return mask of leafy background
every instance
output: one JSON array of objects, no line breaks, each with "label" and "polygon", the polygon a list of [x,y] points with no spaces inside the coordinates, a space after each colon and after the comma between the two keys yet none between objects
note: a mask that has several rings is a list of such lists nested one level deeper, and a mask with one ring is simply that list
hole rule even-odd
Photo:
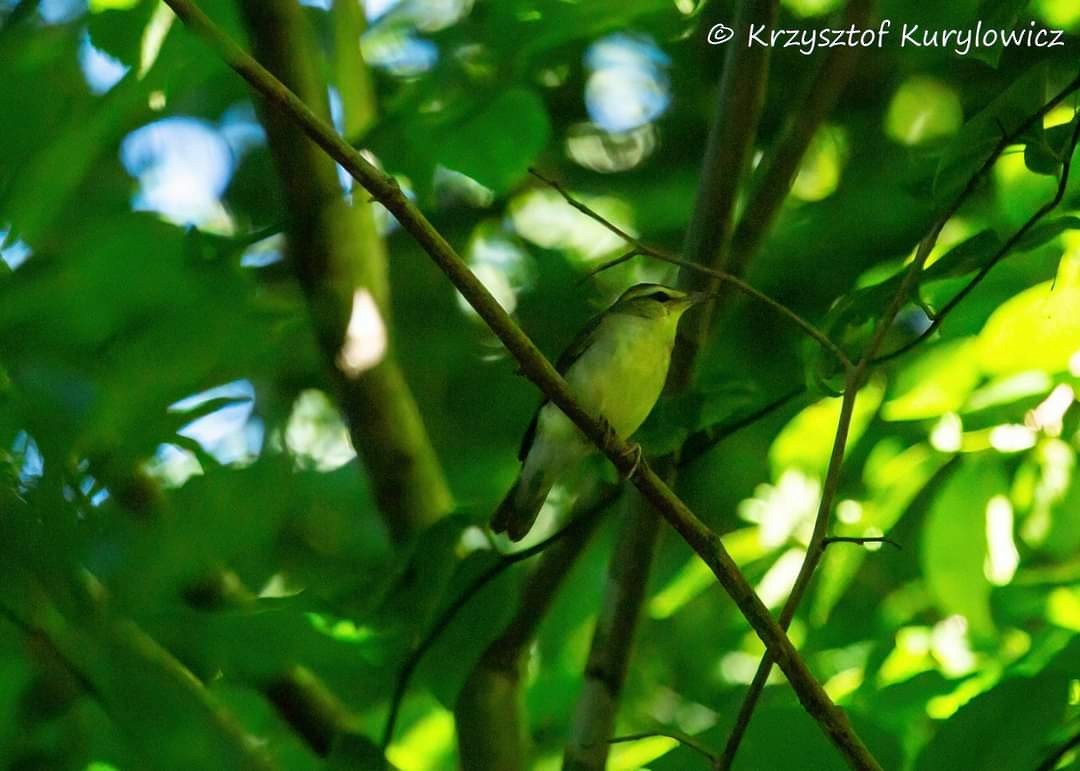
[{"label": "leafy background", "polygon": [[[388,536],[323,369],[303,298],[282,259],[284,206],[252,99],[241,82],[156,1],[2,0],[0,13],[0,529],[0,763],[18,769],[240,768],[231,731],[253,733],[282,769],[373,765],[397,669],[424,628],[494,556],[480,528],[516,472],[515,446],[537,395],[415,244],[377,211],[390,250],[393,342],[456,500],[455,513],[400,545]],[[1080,711],[1080,409],[1080,175],[1074,175],[1061,206],[954,311],[932,341],[882,368],[861,395],[837,508],[837,535],[889,535],[902,550],[833,546],[791,635],[887,769],[1029,769],[1076,732]],[[692,203],[723,50],[703,43],[704,26],[731,17],[730,4],[655,0],[568,2],[369,1],[361,49],[372,71],[379,117],[356,141],[392,173],[546,352],[554,356],[588,317],[632,281],[671,279],[669,268],[639,259],[583,283],[584,274],[623,245],[526,174],[531,164],[550,170],[589,205],[653,243],[677,251]],[[840,104],[814,138],[779,219],[747,279],[852,346],[883,307],[881,292],[938,212],[978,165],[978,153],[1076,75],[1076,41],[1059,50],[1016,49],[959,57],[939,48],[867,50]],[[839,401],[814,390],[697,459],[682,476],[680,493],[720,533],[769,606],[782,604],[808,537]],[[663,538],[620,712],[620,733],[672,726],[719,748],[762,648],[701,564],[674,537]],[[726,310],[703,358],[694,407],[662,405],[644,432],[647,449],[665,450],[694,428],[727,420],[815,378],[819,355],[768,309],[739,300]],[[929,308],[940,307],[1052,193],[1077,99],[1073,96],[995,164],[990,179],[949,224],[918,295]],[[418,670],[388,757],[402,770],[454,767],[453,699],[477,657],[512,612],[525,562],[490,584],[454,621]],[[566,580],[531,654],[527,695],[537,770],[556,767],[577,693],[614,530],[608,520]],[[739,759],[743,768],[840,768],[840,760],[780,680],[768,688]],[[267,685],[298,668],[325,683],[353,717],[354,737],[321,758],[276,709]],[[966,27],[978,18],[1080,29],[1080,14],[1069,0],[920,4],[883,0],[878,15],[935,28]],[[767,154],[816,61],[790,50],[775,52],[759,145]],[[616,747],[610,768],[685,769],[703,761],[661,737]],[[315,1],[304,12],[322,51],[332,104],[339,103],[331,15]],[[183,688],[147,651],[167,651],[195,675],[234,725]],[[802,27],[825,25],[837,2],[785,0],[781,22]],[[202,602],[208,577],[225,575],[245,598],[225,608]],[[240,39],[245,32],[230,1],[207,0],[205,10]],[[86,586],[132,626],[112,627],[85,608]],[[890,335],[898,343],[927,325],[926,313],[909,307]],[[533,542],[556,527],[558,504],[548,509]]]}]

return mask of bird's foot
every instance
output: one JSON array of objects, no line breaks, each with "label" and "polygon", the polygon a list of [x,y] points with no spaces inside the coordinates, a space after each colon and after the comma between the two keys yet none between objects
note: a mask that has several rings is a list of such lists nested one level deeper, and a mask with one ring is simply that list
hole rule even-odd
[{"label": "bird's foot", "polygon": [[629,444],[627,452],[624,457],[632,460],[631,469],[622,475],[624,481],[630,480],[637,472],[642,460],[643,452],[641,445],[636,443]]},{"label": "bird's foot", "polygon": [[[634,476],[638,469],[642,460],[643,451],[641,445],[632,442],[621,456],[628,460],[632,460],[632,465],[628,472],[624,473],[620,472],[623,480],[628,480]],[[605,418],[599,417],[604,432],[605,444],[609,445],[619,437],[613,426]]]}]

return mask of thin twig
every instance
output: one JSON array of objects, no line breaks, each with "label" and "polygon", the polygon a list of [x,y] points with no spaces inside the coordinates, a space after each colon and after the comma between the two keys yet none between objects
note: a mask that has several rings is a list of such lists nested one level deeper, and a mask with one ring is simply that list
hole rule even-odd
[{"label": "thin twig", "polygon": [[618,257],[603,263],[594,269],[587,272],[577,283],[579,286],[600,273],[629,261],[641,252],[635,247],[624,253]]},{"label": "thin twig", "polygon": [[560,183],[543,175],[535,169],[529,168],[531,174],[553,188],[571,206],[599,223],[633,247],[631,250],[593,270],[586,278],[625,262],[639,254],[717,279],[720,283],[728,283],[744,294],[764,304],[796,325],[838,360],[849,371],[853,365],[845,353],[820,330],[785,305],[767,295],[730,273],[687,260],[646,244],[628,233],[583,203],[574,198]]},{"label": "thin twig", "polygon": [[[854,405],[854,394],[862,385],[890,328],[919,279],[927,261],[944,227],[981,183],[1003,152],[1046,113],[1080,86],[1079,76],[1064,90],[1022,123],[1013,133],[1004,135],[950,205],[935,221],[927,235],[921,240],[914,258],[877,326],[870,342],[846,380],[840,419],[810,543],[793,588],[781,612],[779,623],[786,632],[824,555],[827,530]],[[770,675],[773,662],[766,651],[750,685],[717,766],[720,771],[730,769],[757,703]]]},{"label": "thin twig", "polygon": [[835,543],[851,543],[860,545],[873,544],[888,544],[899,550],[903,550],[901,544],[887,537],[864,537],[842,536],[829,536],[824,539],[823,544],[826,547]]},{"label": "thin twig", "polygon": [[484,587],[514,565],[536,556],[557,542],[591,525],[592,521],[608,510],[621,494],[621,488],[613,488],[610,492],[577,516],[568,524],[547,538],[525,549],[507,554],[501,554],[499,560],[473,579],[449,605],[440,613],[427,632],[410,652],[399,670],[382,739],[382,748],[388,747],[392,740],[400,707],[410,680],[421,661],[457,615]]},{"label": "thin twig", "polygon": [[182,21],[217,50],[224,60],[272,105],[300,124],[306,134],[381,202],[430,257],[520,364],[523,373],[607,456],[703,560],[782,668],[803,706],[854,769],[880,769],[879,764],[851,726],[846,714],[834,704],[782,629],[772,617],[714,531],[703,523],[644,460],[634,466],[634,455],[627,442],[610,432],[576,401],[564,379],[512,319],[446,240],[386,174],[378,170],[304,103],[214,24],[191,0],[165,0]]},{"label": "thin twig", "polygon": [[776,412],[807,392],[806,384],[800,384],[746,415],[720,425],[707,427],[690,435],[683,444],[678,460],[679,468],[689,465],[726,438]]},{"label": "thin twig", "polygon": [[697,739],[685,733],[671,729],[657,729],[652,731],[632,734],[610,738],[607,743],[612,744],[625,743],[660,737],[669,738],[705,757],[713,765],[716,761],[716,755]]},{"label": "thin twig", "polygon": [[966,285],[938,311],[933,315],[931,324],[918,336],[894,350],[875,359],[874,364],[885,363],[905,354],[929,339],[942,325],[949,314],[984,280],[994,267],[1010,253],[1020,241],[1044,218],[1060,205],[1067,190],[1073,156],[1080,141],[1080,118],[1078,118],[1063,162],[1058,185],[1054,196],[1042,206],[1008,239],[999,248]]}]

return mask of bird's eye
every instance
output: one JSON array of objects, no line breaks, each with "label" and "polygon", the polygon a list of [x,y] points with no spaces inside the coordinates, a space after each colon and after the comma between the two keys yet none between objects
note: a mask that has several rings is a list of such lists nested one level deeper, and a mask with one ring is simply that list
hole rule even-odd
[{"label": "bird's eye", "polygon": [[670,298],[667,293],[658,291],[650,294],[645,298],[662,303],[668,301]]}]

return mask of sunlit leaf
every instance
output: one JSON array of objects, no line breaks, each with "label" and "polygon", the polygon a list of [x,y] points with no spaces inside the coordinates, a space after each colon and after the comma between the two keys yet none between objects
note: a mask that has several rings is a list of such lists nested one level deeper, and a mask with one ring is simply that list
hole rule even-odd
[{"label": "sunlit leaf", "polygon": [[[813,477],[823,478],[840,413],[841,398],[826,398],[806,408],[788,423],[774,441],[769,452],[770,464],[777,479],[784,469],[796,468]],[[849,449],[857,442],[880,406],[884,393],[884,383],[875,379],[863,388],[856,399],[848,443]]]},{"label": "sunlit leaf", "polygon": [[1020,293],[999,307],[987,322],[977,341],[979,362],[984,371],[994,374],[1016,373],[1031,370],[1040,370],[1053,373],[1068,369],[1071,358],[1080,350],[1080,315],[1074,311],[1080,304],[1080,286],[1056,285],[1052,282],[1046,282]]},{"label": "sunlit leaf", "polygon": [[973,633],[979,635],[993,634],[995,627],[990,612],[989,601],[991,586],[984,573],[987,551],[986,517],[991,498],[1007,493],[1007,483],[1000,465],[992,457],[970,458],[948,477],[931,506],[921,537],[921,562],[930,590],[943,614],[957,613],[965,617]]},{"label": "sunlit leaf", "polygon": [[935,418],[945,413],[959,410],[978,382],[980,377],[976,364],[976,348],[973,339],[962,339],[943,343],[931,349],[902,371],[892,387],[894,395],[885,402],[882,412],[884,419],[893,421]]}]

